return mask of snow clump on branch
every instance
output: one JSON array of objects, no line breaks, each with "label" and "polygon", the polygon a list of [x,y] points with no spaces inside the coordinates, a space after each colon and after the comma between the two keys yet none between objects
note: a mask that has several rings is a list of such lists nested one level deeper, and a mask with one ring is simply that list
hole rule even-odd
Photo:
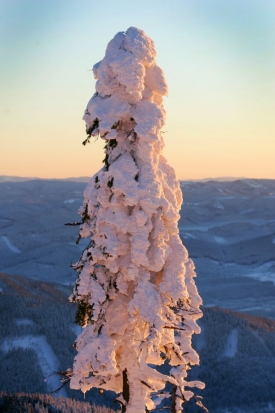
[{"label": "snow clump on branch", "polygon": [[[85,392],[94,387],[123,393],[123,372],[126,373],[130,391],[129,401],[121,395],[118,400],[126,407],[128,413],[139,413],[153,409],[165,394],[159,395],[167,383],[171,383],[174,389],[175,411],[181,411],[181,405],[194,394],[185,387],[203,387],[203,382],[185,382],[189,365],[199,364],[199,358],[191,344],[192,334],[201,332],[196,320],[202,316],[199,308],[202,302],[193,280],[195,275],[194,266],[179,236],[178,223],[182,197],[181,191],[173,169],[168,165],[161,152],[164,146],[161,129],[164,124],[165,113],[161,97],[167,94],[167,86],[162,70],[156,65],[156,53],[153,41],[141,30],[131,27],[127,31],[118,33],[108,45],[105,56],[93,69],[96,81],[96,92],[88,103],[84,118],[88,137],[85,143],[93,136],[99,136],[106,140],[104,166],[90,181],[85,191],[83,206],[80,210],[82,221],[80,237],[90,237],[90,242],[78,262],[74,266],[79,275],[70,301],[78,303],[77,319],[84,329],[75,344],[78,353],[75,358],[70,383],[71,388]],[[153,366],[163,365],[166,359],[172,367],[169,375],[161,373]]]}]

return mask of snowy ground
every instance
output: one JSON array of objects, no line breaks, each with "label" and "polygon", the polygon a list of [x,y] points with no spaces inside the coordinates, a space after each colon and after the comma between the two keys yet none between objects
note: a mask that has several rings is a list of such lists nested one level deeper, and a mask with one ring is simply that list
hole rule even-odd
[{"label": "snowy ground", "polygon": [[4,241],[11,252],[18,254],[22,253],[21,252],[17,247],[12,244],[7,236],[3,236],[1,237],[3,241]]},{"label": "snowy ground", "polygon": [[226,340],[226,342],[224,350],[222,354],[223,357],[234,358],[237,352],[238,342],[238,333],[237,329],[232,329]]}]

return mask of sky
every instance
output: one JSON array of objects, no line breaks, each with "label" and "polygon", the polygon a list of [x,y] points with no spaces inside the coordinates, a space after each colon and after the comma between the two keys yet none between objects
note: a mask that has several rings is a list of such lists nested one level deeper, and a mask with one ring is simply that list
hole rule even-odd
[{"label": "sky", "polygon": [[99,140],[83,147],[82,142],[86,136],[82,117],[88,101],[94,92],[95,84],[92,71],[93,65],[104,57],[107,44],[118,31],[126,31],[129,26],[138,27],[154,40],[157,52],[157,63],[164,71],[169,87],[169,93],[164,102],[167,115],[164,130],[165,147],[164,154],[176,171],[178,179],[195,179],[223,177],[275,178],[275,0],[269,0],[99,0],[0,0],[0,175],[48,178],[91,176],[102,167],[104,141]]}]

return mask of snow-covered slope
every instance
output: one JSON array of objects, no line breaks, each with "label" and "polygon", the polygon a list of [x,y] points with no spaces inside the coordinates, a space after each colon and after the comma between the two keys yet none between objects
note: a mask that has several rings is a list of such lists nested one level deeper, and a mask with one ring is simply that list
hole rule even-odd
[{"label": "snow-covered slope", "polygon": [[[212,413],[227,411],[231,413],[238,406],[241,412],[257,413],[263,411],[270,404],[274,403],[273,380],[274,376],[275,340],[275,322],[268,319],[260,318],[215,308],[204,308],[204,316],[200,323],[203,333],[195,337],[194,344],[201,356],[201,366],[193,373],[207,383],[204,392],[204,403]],[[44,358],[49,359],[49,365],[54,361],[54,357],[41,343],[41,335],[57,358],[59,368],[64,369],[73,361],[74,349],[67,345],[77,337],[73,330],[74,311],[66,300],[70,289],[64,286],[44,283],[25,277],[0,274],[0,287],[2,291],[0,299],[0,391],[17,392],[47,393],[49,391],[38,357],[41,351]],[[87,392],[85,400],[93,403],[115,407],[109,394],[92,391],[91,395]],[[66,387],[67,396],[83,401],[83,395]],[[193,404],[184,409],[190,413],[202,413]],[[33,337],[30,349],[22,349],[26,342],[26,337]],[[6,351],[9,342],[11,350]]]},{"label": "snow-covered slope", "polygon": [[[275,180],[256,180],[257,187],[251,185],[251,181],[244,180],[232,182],[181,182],[184,199],[184,203],[181,211],[180,234],[197,268],[197,283],[205,304],[222,306],[259,315],[275,317],[275,287],[263,280],[275,281],[274,259],[275,255],[275,224],[274,220],[275,200]],[[75,274],[69,265],[77,260],[85,243],[78,245],[74,244],[78,234],[78,227],[67,227],[63,223],[79,221],[77,210],[82,202],[82,196],[86,183],[38,180],[34,181],[0,183],[0,270],[12,274],[20,274],[42,280],[57,281],[66,284],[75,282]],[[7,243],[7,238],[12,247],[22,253],[14,252]]]}]

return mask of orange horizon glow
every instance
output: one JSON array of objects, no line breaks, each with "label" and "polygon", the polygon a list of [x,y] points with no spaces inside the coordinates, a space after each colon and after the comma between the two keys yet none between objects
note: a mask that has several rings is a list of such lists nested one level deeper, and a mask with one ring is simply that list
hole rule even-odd
[{"label": "orange horizon glow", "polygon": [[[3,31],[0,42],[2,62],[0,69],[2,80],[2,99],[0,109],[1,132],[0,143],[0,175],[54,179],[71,177],[92,176],[102,167],[104,141],[99,140],[85,147],[81,144],[85,137],[85,127],[82,117],[86,104],[94,92],[94,81],[91,69],[96,62],[102,59],[108,42],[119,31],[125,30],[131,25],[141,28],[155,41],[158,65],[164,70],[169,88],[169,95],[164,101],[167,117],[163,136],[166,144],[164,155],[180,180],[226,177],[244,177],[254,179],[275,179],[275,124],[274,120],[275,106],[275,2],[268,0],[261,3],[243,0],[236,2],[228,0],[218,3],[214,0],[185,2],[178,0],[160,5],[157,0],[140,0],[139,8],[127,4],[122,0],[115,2],[104,0],[100,4],[84,0],[79,4],[62,0],[55,2],[28,0],[14,3],[7,0],[2,0],[0,8],[3,18]],[[95,19],[91,26],[91,16],[102,15],[103,19]],[[143,10],[144,6],[148,12],[144,15]]]}]

